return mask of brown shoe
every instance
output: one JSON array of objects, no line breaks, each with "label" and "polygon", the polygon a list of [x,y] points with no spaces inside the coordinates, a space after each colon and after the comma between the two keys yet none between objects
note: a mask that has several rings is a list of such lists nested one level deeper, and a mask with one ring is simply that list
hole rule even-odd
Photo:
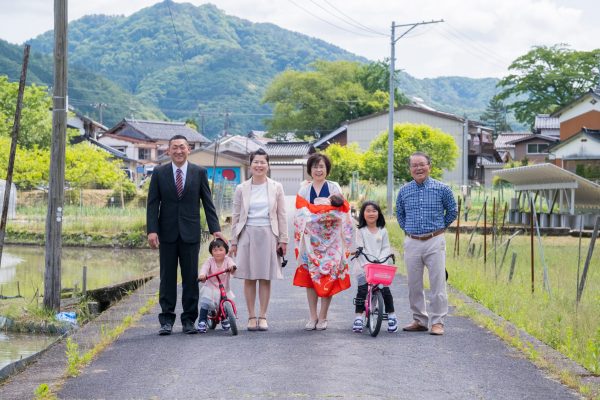
[{"label": "brown shoe", "polygon": [[404,327],[403,330],[403,331],[414,332],[423,332],[428,330],[428,328],[420,324],[418,321],[414,320],[411,324]]},{"label": "brown shoe", "polygon": [[439,323],[437,323],[432,325],[430,333],[432,335],[443,335],[444,333],[444,328],[443,324]]}]

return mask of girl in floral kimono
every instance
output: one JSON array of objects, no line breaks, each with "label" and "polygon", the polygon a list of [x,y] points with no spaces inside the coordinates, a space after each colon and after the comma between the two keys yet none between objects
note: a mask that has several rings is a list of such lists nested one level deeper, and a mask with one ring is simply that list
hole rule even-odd
[{"label": "girl in floral kimono", "polygon": [[[333,295],[350,287],[350,278],[348,272],[348,262],[352,240],[352,225],[349,213],[350,208],[348,202],[343,199],[340,186],[335,182],[326,180],[331,168],[331,161],[324,154],[313,154],[307,161],[307,171],[313,180],[300,188],[296,200],[296,213],[294,217],[296,254],[298,265],[294,279],[294,285],[307,288],[307,295],[310,317],[305,327],[306,330],[325,330],[327,326],[327,314]],[[321,301],[321,309],[317,310],[319,297]]]}]

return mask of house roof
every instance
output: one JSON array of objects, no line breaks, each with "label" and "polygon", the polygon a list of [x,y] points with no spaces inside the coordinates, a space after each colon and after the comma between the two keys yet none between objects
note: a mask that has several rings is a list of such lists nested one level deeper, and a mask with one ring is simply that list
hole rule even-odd
[{"label": "house roof", "polygon": [[316,148],[318,148],[328,141],[334,138],[347,130],[347,125],[342,125],[342,126],[338,128],[330,133],[313,142],[312,145]]},{"label": "house roof", "polygon": [[589,91],[575,99],[566,105],[562,107],[549,116],[558,118],[566,111],[572,108],[578,104],[582,101],[589,97],[595,98],[598,101],[600,101],[600,92],[590,89]]},{"label": "house roof", "polygon": [[[135,120],[125,119],[114,127],[110,129],[109,133],[114,133],[119,131],[123,126],[128,125],[150,140],[157,141],[168,141],[175,135],[182,135],[190,142],[210,143],[210,140],[193,129],[189,127],[183,122],[152,121],[142,120]],[[121,137],[126,135],[117,135]]]},{"label": "house roof", "polygon": [[[225,154],[219,151],[218,158],[221,159],[226,159],[240,163],[246,165],[248,164],[248,160],[246,158],[237,156],[232,154]],[[210,149],[206,148],[199,148],[191,151],[189,155],[200,153],[206,153],[214,155],[214,151]],[[165,154],[160,157],[156,160],[159,164],[163,164],[166,162],[170,162],[171,160],[170,155]]]},{"label": "house roof", "polygon": [[101,138],[111,138],[124,141],[126,142],[135,143],[147,143],[147,141],[141,139],[135,138],[128,136],[118,135],[110,133],[106,133],[102,134]]},{"label": "house roof", "polygon": [[540,140],[538,139],[544,140],[550,142],[556,142],[560,140],[556,137],[548,136],[540,134],[529,134],[529,135],[519,138],[510,141],[509,144],[515,144],[531,140]]},{"label": "house roof", "polygon": [[[394,111],[405,110],[403,109],[410,110],[420,112],[440,117],[445,118],[459,122],[464,122],[464,119],[453,114],[439,111],[429,108],[425,108],[421,106],[414,104],[404,105],[396,107]],[[388,111],[383,111],[381,112],[372,114],[355,119],[346,121],[346,125],[347,125],[361,121],[375,117],[387,114],[390,112]]]},{"label": "house roof", "polygon": [[531,135],[531,132],[510,132],[504,133],[499,134],[494,144],[496,149],[509,148],[514,148],[514,144],[509,143],[515,140]]},{"label": "house roof", "polygon": [[548,114],[539,114],[535,116],[534,129],[560,129],[559,117],[552,117]]},{"label": "house roof", "polygon": [[270,157],[297,157],[301,158],[315,152],[315,148],[311,143],[307,142],[268,142],[265,146],[265,150]]},{"label": "house roof", "polygon": [[495,171],[494,170],[493,174],[513,184],[515,190],[520,191],[550,189],[575,189],[575,206],[581,208],[592,208],[597,209],[600,205],[600,185],[579,176],[571,172],[548,163],[539,164]]},{"label": "house roof", "polygon": [[554,145],[548,151],[553,152],[569,144],[574,141],[580,140],[581,136],[587,136],[591,139],[600,142],[600,130],[595,130],[584,128],[581,131],[565,140]]}]

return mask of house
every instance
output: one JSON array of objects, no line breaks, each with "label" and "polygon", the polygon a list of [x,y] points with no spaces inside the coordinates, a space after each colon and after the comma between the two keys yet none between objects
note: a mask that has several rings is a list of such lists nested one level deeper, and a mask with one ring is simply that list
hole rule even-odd
[{"label": "house", "polygon": [[591,90],[555,112],[550,116],[558,118],[560,127],[560,140],[565,141],[580,132],[584,128],[596,130],[600,129],[600,84],[595,90]]},{"label": "house", "polygon": [[551,116],[548,114],[538,114],[535,118],[533,133],[545,135],[545,136],[558,137],[560,136],[560,123],[558,117]]},{"label": "house", "polygon": [[582,165],[589,167],[600,168],[600,130],[594,130],[583,128],[580,132],[557,144],[551,147],[549,151],[549,158],[556,165],[572,172],[576,172],[577,166]]},{"label": "house", "polygon": [[[229,182],[237,185],[248,178],[248,169],[249,163],[247,157],[236,156],[228,154],[219,154],[215,157],[214,149],[200,148],[191,151],[188,157],[189,162],[206,167],[208,178],[214,181],[216,184],[224,182]],[[169,156],[164,156],[160,159],[161,163],[170,161]]]},{"label": "house", "polygon": [[138,160],[143,164],[153,165],[157,163],[158,159],[166,152],[170,138],[176,135],[181,135],[187,138],[189,144],[192,150],[200,147],[211,142],[211,141],[182,122],[148,121],[124,119],[100,137],[99,141],[124,153],[131,159]]},{"label": "house", "polygon": [[506,143],[509,144],[514,145],[514,161],[522,161],[526,159],[530,164],[537,164],[547,162],[548,156],[548,148],[553,144],[560,140],[556,137],[546,136],[534,133],[510,141]]},{"label": "house", "polygon": [[[422,105],[411,104],[397,107],[394,113],[394,124],[404,123],[425,124],[449,134],[453,137],[459,149],[459,155],[455,167],[449,171],[444,171],[443,179],[450,183],[461,183],[468,180],[479,180],[483,179],[482,165],[481,161],[484,157],[488,163],[501,162],[499,154],[494,150],[492,135],[493,129],[482,125],[474,121],[469,121],[468,134],[465,139],[465,119],[452,114],[438,111]],[[312,143],[315,148],[322,150],[332,143],[346,144],[356,142],[362,151],[366,151],[374,139],[383,132],[388,130],[389,124],[389,113],[385,111],[347,121],[335,130]]]},{"label": "house", "polygon": [[530,136],[532,132],[503,132],[499,133],[494,143],[495,148],[503,162],[506,163],[515,160],[515,145],[511,142],[515,140]]},{"label": "house", "polygon": [[309,178],[306,171],[306,162],[308,157],[316,151],[314,145],[308,142],[280,142],[274,141],[266,143],[264,148],[269,156],[270,164],[270,177],[283,185],[284,192],[288,195],[296,194],[300,186],[301,182]]},{"label": "house", "polygon": [[82,114],[75,112],[75,115],[68,117],[67,122],[67,127],[70,128],[77,129],[81,136],[90,138],[97,139],[104,133],[109,130],[106,126]]},{"label": "house", "polygon": [[330,133],[323,136],[317,140],[312,143],[314,147],[319,150],[323,150],[333,143],[338,144],[345,147],[348,143],[347,137],[348,125],[343,125],[338,128]]},{"label": "house", "polygon": [[[209,169],[209,178],[212,167],[216,162],[217,168],[216,176],[220,178],[220,171],[226,170],[227,177],[239,176],[242,181],[250,176],[249,169],[249,154],[261,148],[266,151],[269,156],[270,166],[270,177],[283,185],[285,194],[295,194],[301,182],[307,178],[305,169],[307,157],[316,151],[312,143],[299,141],[289,142],[281,142],[266,138],[255,136],[252,132],[246,136],[236,135],[227,135],[205,147],[202,152],[193,151],[190,156],[190,160],[204,166]],[[203,155],[203,152],[212,156]]]}]

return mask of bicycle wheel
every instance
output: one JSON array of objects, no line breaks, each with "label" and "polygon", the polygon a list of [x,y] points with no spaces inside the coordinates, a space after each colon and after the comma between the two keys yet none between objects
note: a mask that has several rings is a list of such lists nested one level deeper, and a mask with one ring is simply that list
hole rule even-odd
[{"label": "bicycle wheel", "polygon": [[384,308],[383,297],[381,291],[377,290],[372,293],[370,300],[369,309],[368,328],[369,332],[372,337],[376,337],[380,330],[383,318],[383,306]]},{"label": "bicycle wheel", "polygon": [[217,325],[216,320],[217,316],[215,311],[210,311],[208,315],[208,325],[209,329],[215,329],[216,325]]},{"label": "bicycle wheel", "polygon": [[225,302],[224,306],[225,314],[230,324],[232,335],[237,335],[238,331],[236,317],[235,313],[234,313],[232,304],[229,302]]}]

